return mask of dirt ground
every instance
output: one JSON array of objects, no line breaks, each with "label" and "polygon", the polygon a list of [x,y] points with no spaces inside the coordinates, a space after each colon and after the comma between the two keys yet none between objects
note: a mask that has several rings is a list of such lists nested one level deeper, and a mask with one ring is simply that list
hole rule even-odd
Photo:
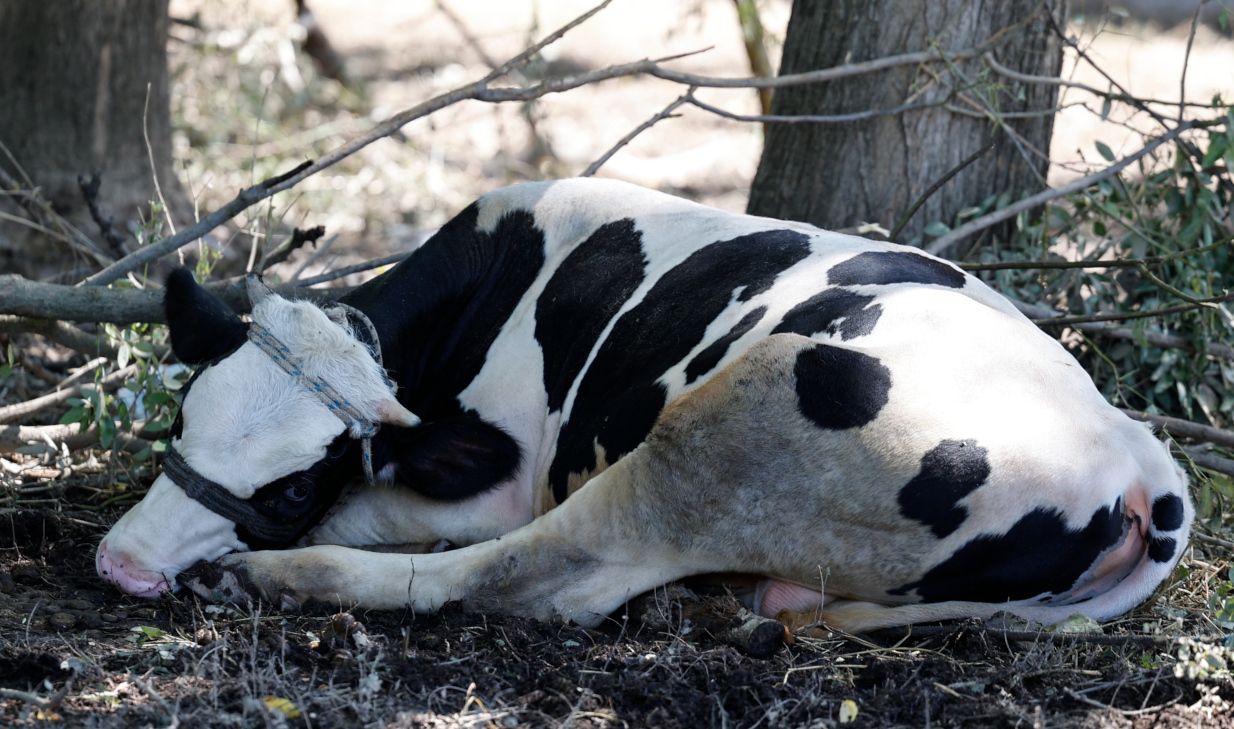
[{"label": "dirt ground", "polygon": [[549,727],[832,727],[843,721],[846,702],[857,711],[853,727],[1229,727],[1234,720],[1231,682],[1176,678],[1172,648],[1133,628],[1142,623],[1159,624],[1170,608],[1150,609],[1107,629],[1105,638],[1011,641],[971,626],[949,626],[918,637],[892,631],[863,637],[801,636],[766,659],[753,658],[670,616],[667,631],[617,617],[598,631],[496,615],[468,615],[450,608],[431,617],[357,610],[341,618],[334,607],[293,614],[224,609],[180,597],[138,602],[103,588],[93,569],[93,548],[120,508],[98,511],[21,510],[0,518],[0,689],[0,725],[70,726]]}]

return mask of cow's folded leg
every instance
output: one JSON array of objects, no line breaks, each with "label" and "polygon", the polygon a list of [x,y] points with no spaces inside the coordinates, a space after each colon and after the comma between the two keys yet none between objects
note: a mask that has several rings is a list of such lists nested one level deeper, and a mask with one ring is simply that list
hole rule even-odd
[{"label": "cow's folded leg", "polygon": [[668,581],[703,571],[680,554],[631,526],[622,511],[631,496],[624,461],[615,465],[552,512],[503,537],[445,553],[415,555],[380,553],[336,546],[229,554],[212,563],[199,564],[181,574],[179,582],[207,600],[231,602],[257,601],[289,607],[314,599],[346,606],[357,604],[376,609],[412,608],[427,613],[450,601],[461,601],[466,608],[481,611],[497,611],[543,619],[573,620],[582,625],[596,625],[626,600]]}]

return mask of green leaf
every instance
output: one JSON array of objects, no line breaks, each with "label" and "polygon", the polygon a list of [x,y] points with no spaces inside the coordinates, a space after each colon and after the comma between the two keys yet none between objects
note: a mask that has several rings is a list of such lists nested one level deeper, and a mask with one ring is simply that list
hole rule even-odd
[{"label": "green leaf", "polygon": [[1097,150],[1102,157],[1108,161],[1114,161],[1115,157],[1111,149],[1107,145],[1100,141],[1096,141],[1095,144]]},{"label": "green leaf", "polygon": [[147,423],[143,429],[150,432],[160,432],[168,429],[171,424],[167,419],[163,418]]},{"label": "green leaf", "polygon": [[6,378],[12,375],[14,369],[10,364],[0,365],[0,379]]},{"label": "green leaf", "polygon": [[85,418],[86,412],[84,408],[80,407],[73,407],[60,418],[59,423],[62,424],[68,424],[80,422]]},{"label": "green leaf", "polygon": [[1222,30],[1226,30],[1229,26],[1229,9],[1224,7],[1218,17],[1218,21],[1219,25]]},{"label": "green leaf", "polygon": [[1105,236],[1107,233],[1107,229],[1105,225],[1102,221],[1095,221],[1093,225],[1093,229],[1094,233],[1100,236]]},{"label": "green leaf", "polygon": [[1112,100],[1108,97],[1106,97],[1103,103],[1100,117],[1103,121],[1107,120],[1112,107]]},{"label": "green leaf", "polygon": [[951,231],[951,228],[941,221],[933,221],[924,228],[923,232],[928,235],[935,237],[939,237]]}]

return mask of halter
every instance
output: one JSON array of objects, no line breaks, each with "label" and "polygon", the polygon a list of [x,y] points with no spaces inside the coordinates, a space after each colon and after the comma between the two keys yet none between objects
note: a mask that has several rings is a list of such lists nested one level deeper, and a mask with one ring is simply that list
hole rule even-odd
[{"label": "halter", "polygon": [[[285,523],[275,520],[257,510],[249,500],[238,498],[222,485],[203,476],[190,466],[176,448],[169,447],[164,460],[164,473],[189,496],[210,510],[246,529],[255,536],[269,542],[286,544],[305,526],[299,522]],[[371,487],[375,482],[372,465],[372,439],[380,428],[380,423],[366,419],[359,410],[322,379],[306,374],[300,362],[285,345],[264,327],[255,321],[250,324],[247,335],[249,340],[318,398],[337,417],[344,423],[351,436],[361,440],[362,464],[366,481]],[[338,303],[332,306],[363,324],[371,340],[370,344],[357,337],[377,362],[387,385],[393,393],[394,387],[385,372],[379,339],[373,322],[362,312],[346,304]]]}]

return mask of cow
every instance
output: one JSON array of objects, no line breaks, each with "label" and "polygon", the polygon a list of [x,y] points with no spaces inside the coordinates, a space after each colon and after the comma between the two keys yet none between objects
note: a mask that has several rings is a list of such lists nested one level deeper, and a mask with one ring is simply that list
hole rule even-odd
[{"label": "cow", "polygon": [[[1079,613],[1110,619],[1142,603],[1170,573],[1185,548],[1194,514],[1185,475],[1151,431],[1109,405],[1074,358],[980,280],[918,249],[820,230],[809,225],[728,213],[620,182],[576,179],[518,185],[490,193],[467,208],[397,267],[349,293],[338,307],[282,298],[251,278],[252,323],[244,322],[181,270],[166,282],[165,309],[174,354],[198,368],[185,392],[164,469],[143,499],[117,522],[96,550],[98,574],[128,594],[149,597],[184,586],[213,601],[261,600],[293,610],[309,601],[428,612],[457,600],[466,608],[596,625],[630,597],[685,576],[734,572],[760,577],[751,605],[765,616],[801,611],[848,632],[1005,612],[1048,624]],[[414,553],[408,546],[443,542],[457,548]]]}]

